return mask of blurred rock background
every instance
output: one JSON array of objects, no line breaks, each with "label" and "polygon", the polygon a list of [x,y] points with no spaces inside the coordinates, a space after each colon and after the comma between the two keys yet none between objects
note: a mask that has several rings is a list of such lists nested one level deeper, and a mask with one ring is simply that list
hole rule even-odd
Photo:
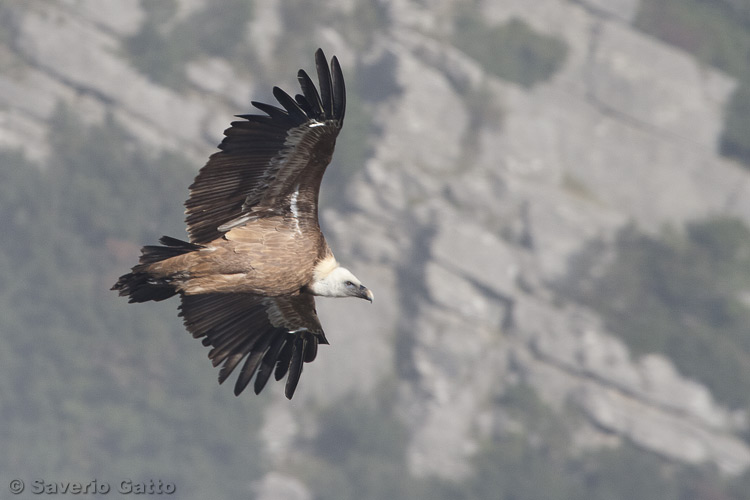
[{"label": "blurred rock background", "polygon": [[[745,499],[750,491],[750,69],[750,3],[745,0],[513,0],[273,1],[225,0],[0,0],[0,333],[2,480],[49,481],[172,481],[182,498],[337,499]],[[296,69],[314,70],[311,57],[317,46],[340,59],[347,79],[348,117],[322,191],[322,225],[335,252],[376,294],[375,304],[319,299],[319,312],[331,343],[305,371],[293,402],[285,400],[280,384],[270,384],[261,396],[234,397],[229,387],[218,387],[204,348],[184,331],[174,302],[130,306],[107,288],[137,260],[138,248],[165,234],[184,238],[181,204],[191,182],[235,114],[248,113],[251,99],[271,102],[273,84],[296,92]]]}]

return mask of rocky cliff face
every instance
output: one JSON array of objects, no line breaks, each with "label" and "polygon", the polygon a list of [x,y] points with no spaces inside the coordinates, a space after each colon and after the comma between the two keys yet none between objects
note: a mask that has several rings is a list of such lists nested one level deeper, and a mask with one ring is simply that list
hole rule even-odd
[{"label": "rocky cliff face", "polygon": [[[627,220],[652,229],[712,213],[730,213],[747,219],[747,173],[715,153],[723,106],[734,84],[729,78],[701,67],[690,57],[632,30],[629,24],[636,2],[546,2],[542,5],[495,1],[484,14],[497,23],[519,17],[538,30],[564,39],[570,49],[564,68],[549,82],[527,90],[492,77],[455,49],[422,33],[409,17],[379,42],[398,59],[397,77],[405,92],[381,109],[383,133],[352,198],[358,214],[326,214],[326,220],[335,219],[334,233],[339,247],[373,267],[375,287],[398,300],[407,294],[416,314],[392,304],[395,334],[410,336],[414,378],[400,383],[405,420],[414,424],[410,463],[414,472],[452,476],[466,473],[466,459],[475,449],[472,438],[501,417],[486,408],[493,397],[519,378],[532,384],[553,406],[574,402],[588,417],[580,432],[585,445],[613,436],[625,436],[644,447],[692,464],[711,460],[726,472],[741,472],[750,462],[750,448],[733,434],[744,427],[745,417],[716,404],[704,386],[680,377],[668,359],[655,355],[634,360],[621,342],[610,336],[593,314],[573,305],[559,305],[561,291],[550,288],[585,242],[610,235]],[[502,124],[480,125],[467,142],[472,112],[451,83],[459,77],[471,88],[483,87],[502,110]],[[361,227],[372,233],[375,253],[366,241],[356,241],[346,236]],[[423,22],[438,23],[435,6],[413,16]],[[375,334],[369,330],[356,340],[368,345]]]},{"label": "rocky cliff face", "polygon": [[[318,408],[353,393],[367,393],[386,380],[395,381],[400,416],[410,429],[408,461],[412,474],[459,479],[470,473],[470,460],[482,439],[508,423],[501,408],[493,403],[510,386],[527,382],[554,408],[576,407],[584,417],[577,424],[576,441],[582,448],[615,445],[621,437],[670,458],[689,463],[714,462],[724,473],[738,473],[750,466],[750,447],[739,435],[747,430],[746,414],[719,405],[705,386],[681,376],[668,358],[654,354],[635,359],[622,342],[610,334],[595,313],[569,302],[557,284],[568,272],[571,259],[592,240],[610,241],[619,228],[632,221],[649,230],[710,214],[731,214],[750,222],[750,189],[748,172],[716,154],[723,107],[735,84],[729,77],[698,64],[692,57],[632,29],[636,0],[564,0],[483,2],[480,13],[492,24],[519,18],[537,32],[563,40],[568,49],[563,66],[548,80],[527,89],[496,76],[451,43],[456,1],[434,0],[426,2],[393,1],[387,4],[389,26],[374,31],[366,47],[351,46],[334,27],[316,23],[300,61],[320,45],[340,58],[348,75],[368,67],[386,68],[396,90],[368,108],[378,132],[370,139],[372,152],[336,201],[322,211],[322,223],[337,254],[376,294],[375,306],[321,300],[319,310],[333,346],[306,370],[302,389],[290,405],[276,393],[264,430],[267,456],[282,465],[294,452],[293,441],[311,431],[303,409]],[[0,145],[21,148],[33,159],[55,155],[45,143],[47,120],[60,101],[94,124],[108,113],[150,147],[181,151],[200,165],[215,146],[231,114],[246,112],[249,100],[268,93],[256,84],[265,72],[293,74],[298,61],[272,61],[284,43],[280,1],[258,3],[245,39],[255,42],[257,65],[242,75],[223,59],[205,56],[187,66],[188,88],[178,92],[152,82],[122,55],[123,39],[137,32],[146,16],[138,0],[68,0],[54,3],[32,2],[4,6],[5,21],[14,30],[0,50]],[[283,472],[272,472],[261,485],[269,497],[282,489],[304,499],[304,486],[284,479]],[[179,1],[181,16],[201,2]]]}]

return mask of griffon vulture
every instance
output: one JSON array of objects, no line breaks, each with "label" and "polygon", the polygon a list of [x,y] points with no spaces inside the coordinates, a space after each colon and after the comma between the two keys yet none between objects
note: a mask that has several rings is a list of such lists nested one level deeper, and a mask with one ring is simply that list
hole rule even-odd
[{"label": "griffon vulture", "polygon": [[185,204],[189,242],[165,236],[160,239],[161,246],[145,246],[138,264],[112,287],[131,302],[160,301],[179,294],[181,300],[180,313],[188,330],[212,350],[207,354],[215,367],[223,363],[218,377],[221,384],[245,358],[233,391],[239,396],[255,375],[254,391],[261,392],[272,373],[277,381],[288,374],[284,395],[291,400],[305,362],[314,361],[319,344],[328,344],[316,313],[314,296],[357,297],[372,301],[373,295],[350,271],[338,264],[320,229],[318,219],[318,199],[321,180],[333,154],[336,139],[343,124],[345,109],[345,88],[340,65],[334,56],[329,67],[324,53],[319,48],[315,57],[320,93],[304,70],[297,72],[302,94],[292,97],[276,86],[272,93],[284,109],[252,101],[266,115],[237,115],[245,120],[232,122],[218,150],[198,173]]}]

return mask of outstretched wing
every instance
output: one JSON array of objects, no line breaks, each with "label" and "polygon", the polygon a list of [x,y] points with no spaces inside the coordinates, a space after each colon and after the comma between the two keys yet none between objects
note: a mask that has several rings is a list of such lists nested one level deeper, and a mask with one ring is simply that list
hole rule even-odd
[{"label": "outstretched wing", "polygon": [[191,243],[206,243],[214,240],[230,229],[268,213],[282,213],[290,210],[290,200],[293,195],[295,216],[310,217],[317,221],[317,204],[320,182],[333,153],[336,138],[342,126],[345,112],[345,90],[342,72],[338,61],[334,56],[329,69],[325,54],[319,48],[315,55],[320,94],[309,76],[301,69],[297,76],[303,93],[293,98],[276,86],[272,92],[284,109],[262,103],[251,103],[267,115],[237,115],[245,121],[235,121],[225,132],[225,138],[219,146],[220,151],[211,156],[190,187],[190,196],[186,203],[186,220]]},{"label": "outstretched wing", "polygon": [[215,367],[223,363],[219,376],[219,383],[223,383],[244,358],[233,392],[238,395],[244,390],[255,374],[254,391],[259,394],[272,374],[278,381],[288,373],[285,391],[286,397],[291,399],[298,383],[304,362],[311,362],[316,358],[318,344],[328,344],[316,313],[313,295],[305,294],[293,296],[268,297],[239,293],[235,294],[217,294],[183,295],[180,310],[185,325],[195,338],[203,338],[203,345],[214,347],[208,355]]}]

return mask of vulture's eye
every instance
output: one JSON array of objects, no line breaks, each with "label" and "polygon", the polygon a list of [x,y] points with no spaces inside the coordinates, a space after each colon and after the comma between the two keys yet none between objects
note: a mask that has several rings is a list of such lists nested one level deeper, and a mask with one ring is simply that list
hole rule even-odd
[{"label": "vulture's eye", "polygon": [[346,281],[345,284],[346,287],[349,288],[353,288],[355,286],[353,282],[349,281]]}]

